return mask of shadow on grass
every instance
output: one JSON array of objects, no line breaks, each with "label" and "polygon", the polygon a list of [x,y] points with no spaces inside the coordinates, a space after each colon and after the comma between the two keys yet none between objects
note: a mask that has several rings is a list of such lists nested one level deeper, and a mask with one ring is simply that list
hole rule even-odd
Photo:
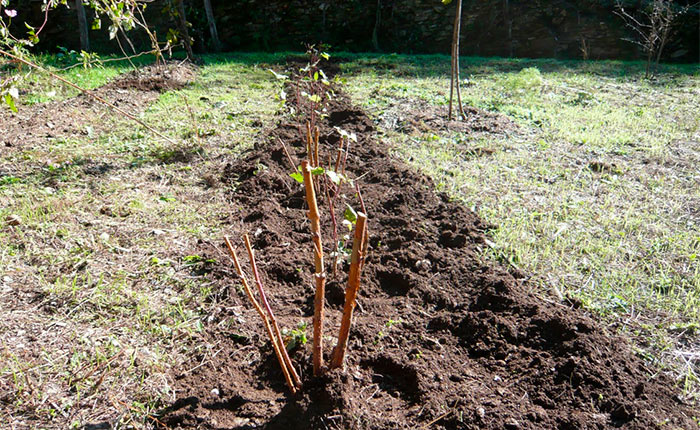
[{"label": "shadow on grass", "polygon": [[[545,73],[582,73],[623,80],[644,80],[645,66],[644,61],[618,61],[612,60],[594,61],[572,60],[484,57],[462,57],[460,60],[462,76],[466,77],[470,75],[476,76],[497,73],[516,73],[525,68],[534,67]],[[332,58],[340,59],[342,72],[351,75],[366,73],[384,74],[397,76],[428,77],[450,77],[450,57],[446,55],[410,55],[338,52],[332,54]],[[283,52],[279,53],[236,53],[203,55],[204,64],[238,63],[263,67],[267,65],[283,65],[289,56],[303,56],[298,52]],[[700,64],[661,64],[657,77],[649,81],[653,84],[666,84],[668,80],[682,76],[700,76]]]}]

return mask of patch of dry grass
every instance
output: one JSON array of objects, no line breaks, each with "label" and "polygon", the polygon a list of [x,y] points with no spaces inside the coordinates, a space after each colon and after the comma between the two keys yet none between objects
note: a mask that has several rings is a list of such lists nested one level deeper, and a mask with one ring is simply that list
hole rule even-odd
[{"label": "patch of dry grass", "polygon": [[[158,140],[133,123],[93,107],[78,110],[72,121],[81,131],[92,127],[96,132],[80,132],[54,137],[36,136],[32,141],[19,143],[0,156],[0,306],[6,312],[0,326],[0,428],[82,428],[90,423],[148,428],[156,422],[159,409],[174,398],[171,387],[174,368],[194,366],[216,352],[216,348],[201,339],[202,322],[215,314],[219,299],[209,276],[211,255],[206,244],[220,237],[230,210],[219,176],[225,163],[252,145],[261,134],[263,124],[271,122],[279,103],[273,98],[280,85],[253,57],[213,58],[199,70],[196,81],[182,90],[166,92],[140,109],[142,119],[164,131],[179,144],[175,146]],[[8,225],[7,216],[19,218],[19,225]],[[47,112],[47,121],[63,112]]]}]

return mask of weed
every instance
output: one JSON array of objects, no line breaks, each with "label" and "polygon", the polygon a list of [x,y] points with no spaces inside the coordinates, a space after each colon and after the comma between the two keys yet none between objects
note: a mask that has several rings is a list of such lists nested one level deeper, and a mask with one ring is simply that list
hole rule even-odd
[{"label": "weed", "polygon": [[510,75],[504,82],[504,86],[508,91],[531,90],[540,87],[543,83],[543,78],[538,68],[534,67],[529,67],[523,69],[515,75]]},{"label": "weed", "polygon": [[403,321],[399,319],[400,320],[396,320],[390,319],[386,322],[385,326],[388,328],[392,328],[394,325],[402,323]]},{"label": "weed", "polygon": [[300,346],[306,345],[307,341],[306,328],[307,330],[307,322],[300,322],[296,328],[289,330],[284,328],[282,334],[285,336],[285,341],[286,347],[290,352]]}]

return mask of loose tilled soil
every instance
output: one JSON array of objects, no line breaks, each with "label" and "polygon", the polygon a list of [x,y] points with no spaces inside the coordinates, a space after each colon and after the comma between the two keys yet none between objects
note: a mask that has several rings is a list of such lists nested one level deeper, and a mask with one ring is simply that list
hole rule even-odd
[{"label": "loose tilled soil", "polygon": [[379,118],[379,125],[384,130],[395,130],[409,134],[413,133],[438,132],[450,131],[470,134],[479,133],[504,134],[517,131],[517,126],[507,117],[503,115],[486,111],[472,106],[464,106],[465,119],[459,119],[460,113],[455,105],[452,120],[448,119],[448,106],[434,106],[420,99],[400,98],[390,104],[381,114]]},{"label": "loose tilled soil", "polygon": [[[9,109],[0,109],[0,150],[6,153],[34,147],[43,143],[48,139],[70,138],[77,135],[90,133],[85,127],[88,118],[101,117],[110,114],[110,109],[84,94],[62,100],[26,106],[19,106],[19,112],[15,114],[10,113]],[[171,63],[164,66],[149,66],[124,74],[113,81],[92,91],[93,94],[105,99],[114,105],[132,114],[136,115],[157,98],[161,92],[181,88],[194,78],[195,73],[191,66]],[[90,121],[93,125],[93,132],[98,133],[111,126],[108,121]]]},{"label": "loose tilled soil", "polygon": [[[360,185],[369,216],[370,246],[351,337],[345,371],[333,371],[318,379],[312,377],[310,343],[293,351],[292,358],[301,372],[305,387],[295,397],[289,393],[258,316],[239,289],[221,287],[230,302],[211,318],[206,338],[215,352],[187,365],[176,378],[177,401],[166,410],[160,420],[170,428],[235,429],[261,428],[278,429],[610,429],[699,428],[692,417],[700,414],[678,396],[672,381],[634,355],[627,341],[608,332],[575,303],[561,303],[533,295],[521,276],[479,258],[488,226],[473,213],[434,190],[433,182],[390,156],[391,149],[377,143],[374,124],[362,110],[352,106],[340,88],[334,87],[335,96],[325,101],[327,111],[321,125],[321,157],[324,161],[340,137],[334,126],[356,133],[359,141],[351,147],[347,165],[349,173]],[[297,164],[305,155],[298,122],[289,114],[245,157],[228,165],[221,179],[231,187],[230,234],[236,239],[246,231],[251,234],[272,306],[283,327],[295,327],[300,320],[310,324],[313,312],[312,249],[302,187],[289,176],[291,168],[278,139],[284,140]],[[347,266],[338,277],[329,281],[327,294],[326,351],[330,350],[338,331]],[[222,262],[210,275],[221,277],[221,286],[237,283],[231,267],[213,247],[208,250]],[[320,205],[325,226],[326,256],[331,246],[328,206],[325,201]],[[287,86],[288,104],[299,109],[297,81]],[[337,210],[342,213],[344,202],[359,209],[358,197],[348,188]]]}]

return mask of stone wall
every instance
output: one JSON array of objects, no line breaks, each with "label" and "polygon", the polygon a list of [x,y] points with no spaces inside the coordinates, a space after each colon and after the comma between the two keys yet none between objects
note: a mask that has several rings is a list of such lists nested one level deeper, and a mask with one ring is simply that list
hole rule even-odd
[{"label": "stone wall", "polygon": [[[375,24],[379,22],[376,41],[380,50],[386,52],[419,53],[449,52],[455,3],[445,6],[437,0],[212,0],[222,41],[230,50],[302,50],[304,42],[327,42],[333,50],[374,51],[373,34]],[[568,58],[613,59],[640,58],[638,47],[622,39],[633,36],[614,12],[615,0],[464,0],[461,48],[464,55]],[[697,8],[679,22],[677,38],[666,49],[666,60],[700,61],[700,13]],[[49,49],[57,45],[76,49],[79,45],[74,11],[62,9],[52,13],[52,25],[47,29],[43,47]],[[200,49],[206,49],[208,35],[201,0],[188,0],[188,18],[193,24],[193,34]],[[163,36],[168,28],[175,25],[161,14],[165,1],[155,0],[148,7],[150,21]],[[117,47],[108,41],[105,32],[90,31],[94,47],[113,51]],[[627,0],[632,9],[641,0]],[[136,36],[137,43],[146,41]]]}]

